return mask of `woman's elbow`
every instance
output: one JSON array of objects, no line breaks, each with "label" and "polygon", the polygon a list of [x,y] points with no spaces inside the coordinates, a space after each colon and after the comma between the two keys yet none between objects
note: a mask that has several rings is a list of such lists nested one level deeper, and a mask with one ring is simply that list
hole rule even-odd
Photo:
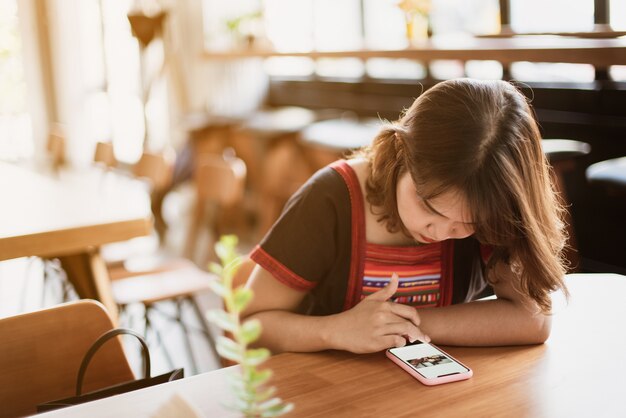
[{"label": "woman's elbow", "polygon": [[531,338],[533,343],[538,344],[542,344],[546,342],[550,335],[552,322],[551,317],[547,315],[539,315],[536,321],[533,334]]}]

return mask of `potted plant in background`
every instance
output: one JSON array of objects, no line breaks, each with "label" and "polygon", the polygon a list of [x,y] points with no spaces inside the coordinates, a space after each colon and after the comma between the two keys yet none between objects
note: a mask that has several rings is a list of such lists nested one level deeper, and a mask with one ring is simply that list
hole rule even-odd
[{"label": "potted plant in background", "polygon": [[274,396],[275,388],[266,385],[273,374],[270,369],[259,370],[258,366],[270,357],[270,351],[264,348],[249,348],[250,344],[258,339],[262,330],[260,322],[255,319],[241,321],[241,314],[253,297],[253,292],[243,286],[233,287],[233,277],[242,260],[236,250],[238,239],[233,235],[221,236],[215,247],[217,256],[220,260],[220,264],[210,263],[210,270],[221,279],[212,282],[212,290],[223,299],[224,309],[209,310],[206,317],[233,338],[224,335],[217,337],[217,351],[224,358],[237,363],[240,367],[240,373],[232,375],[231,382],[231,387],[235,396],[235,404],[225,406],[239,411],[246,417],[274,417],[282,415],[293,409],[293,404],[284,402],[279,398]]},{"label": "potted plant in background", "polygon": [[404,14],[406,27],[406,34],[409,46],[418,46],[432,36],[430,21],[430,14],[432,6],[431,0],[402,0],[396,5],[401,9]]}]

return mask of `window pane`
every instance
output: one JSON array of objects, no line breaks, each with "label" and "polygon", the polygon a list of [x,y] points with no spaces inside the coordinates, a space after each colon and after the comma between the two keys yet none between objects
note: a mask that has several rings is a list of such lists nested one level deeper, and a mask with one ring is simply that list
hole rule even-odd
[{"label": "window pane", "polygon": [[17,160],[30,158],[34,153],[33,144],[31,119],[26,107],[26,86],[23,63],[22,47],[17,12],[17,0],[2,0],[0,4],[0,159],[5,160]]},{"label": "window pane", "polygon": [[279,51],[309,51],[314,48],[313,37],[313,5],[312,0],[265,0],[264,16],[266,32],[275,49]]},{"label": "window pane", "polygon": [[[313,24],[315,49],[321,51],[346,50],[358,49],[362,47],[362,40],[360,22],[360,9],[359,0],[315,0]],[[361,77],[364,73],[364,66],[362,60],[351,58],[343,59],[321,59],[317,61],[316,71],[320,76],[329,77]]]},{"label": "window pane", "polygon": [[244,38],[248,35],[260,36],[264,30],[262,21],[259,17],[259,13],[262,12],[259,0],[238,0],[234,1],[212,0],[203,0],[202,4],[203,18],[203,29],[205,41],[205,46],[210,49],[221,50],[227,49],[244,45],[248,41]]},{"label": "window pane", "polygon": [[610,0],[610,21],[611,25],[614,30],[626,30],[626,0]]},{"label": "window pane", "polygon": [[360,23],[360,9],[359,0],[314,0],[314,40],[316,49],[322,51],[327,51],[353,49],[357,49],[362,47],[362,41]]},{"label": "window pane", "polygon": [[485,34],[497,33],[500,29],[499,4],[498,0],[433,0],[432,4],[431,21],[432,30],[435,35],[456,34],[460,33]]},{"label": "window pane", "polygon": [[517,32],[551,32],[584,31],[593,29],[594,19],[594,5],[593,0],[510,0],[511,22],[512,29]]},{"label": "window pane", "polygon": [[[141,154],[144,136],[144,126],[143,105],[140,98],[142,94],[141,90],[139,49],[137,41],[132,35],[127,16],[132,4],[130,0],[110,2],[106,1],[102,2],[102,16],[104,28],[104,46],[106,55],[110,114],[111,137],[113,141],[116,158],[122,162],[133,163],[137,161]],[[99,106],[105,106],[106,102],[102,100],[94,100],[94,110]],[[95,142],[102,139],[92,136],[91,140]],[[105,119],[108,115],[103,112],[100,117]]]},{"label": "window pane", "polygon": [[398,8],[393,0],[364,0],[365,46],[370,49],[401,49],[406,47],[407,43],[405,21],[402,11]]}]

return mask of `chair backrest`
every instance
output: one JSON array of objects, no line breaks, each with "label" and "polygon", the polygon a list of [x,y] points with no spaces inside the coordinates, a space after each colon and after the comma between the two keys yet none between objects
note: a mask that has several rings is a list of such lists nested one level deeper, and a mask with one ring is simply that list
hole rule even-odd
[{"label": "chair backrest", "polygon": [[115,157],[114,150],[112,142],[98,142],[95,149],[94,156],[94,162],[102,164],[108,168],[117,166],[117,161]]},{"label": "chair backrest", "polygon": [[158,191],[166,189],[170,185],[172,180],[175,156],[173,152],[166,151],[161,153],[154,153],[144,152],[137,163],[134,164],[132,168],[133,175],[140,178],[144,178],[148,180],[153,191]]},{"label": "chair backrest", "polygon": [[196,165],[195,174],[195,179],[198,199],[203,200],[210,200],[224,207],[231,206],[241,201],[244,193],[246,176],[246,165],[242,160],[234,156],[225,156],[206,154],[200,157]]},{"label": "chair backrest", "polygon": [[[0,417],[13,417],[36,413],[36,406],[42,403],[75,395],[77,374],[81,362],[88,349],[100,335],[114,327],[103,305],[98,302],[89,300],[81,300],[38,311],[0,319]],[[85,376],[84,393],[134,379],[135,378],[123,350],[120,340],[116,338],[109,341],[99,350],[89,366]]]},{"label": "chair backrest", "polygon": [[[197,242],[199,238],[199,229],[208,226],[214,241],[220,234],[220,213],[225,213],[224,209],[232,209],[243,200],[247,169],[245,163],[234,155],[204,154],[196,162],[194,178],[196,189],[196,202],[190,225],[184,254],[187,258],[195,259]],[[207,207],[214,209],[212,218],[207,222],[205,220]],[[204,258],[197,263],[204,264]]]},{"label": "chair backrest", "polygon": [[48,137],[46,146],[47,150],[51,163],[53,169],[57,169],[64,165],[66,161],[65,153],[66,147],[66,143],[65,138],[60,127],[54,126],[50,131]]}]

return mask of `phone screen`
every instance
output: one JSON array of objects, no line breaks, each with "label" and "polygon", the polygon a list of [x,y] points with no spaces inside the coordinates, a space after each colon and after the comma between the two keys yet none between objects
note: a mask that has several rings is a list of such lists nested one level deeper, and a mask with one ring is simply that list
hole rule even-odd
[{"label": "phone screen", "polygon": [[426,343],[417,342],[413,344],[398,348],[393,348],[389,350],[394,355],[413,368],[420,374],[426,378],[430,379],[453,374],[466,373],[470,370],[454,360],[433,346]]}]

